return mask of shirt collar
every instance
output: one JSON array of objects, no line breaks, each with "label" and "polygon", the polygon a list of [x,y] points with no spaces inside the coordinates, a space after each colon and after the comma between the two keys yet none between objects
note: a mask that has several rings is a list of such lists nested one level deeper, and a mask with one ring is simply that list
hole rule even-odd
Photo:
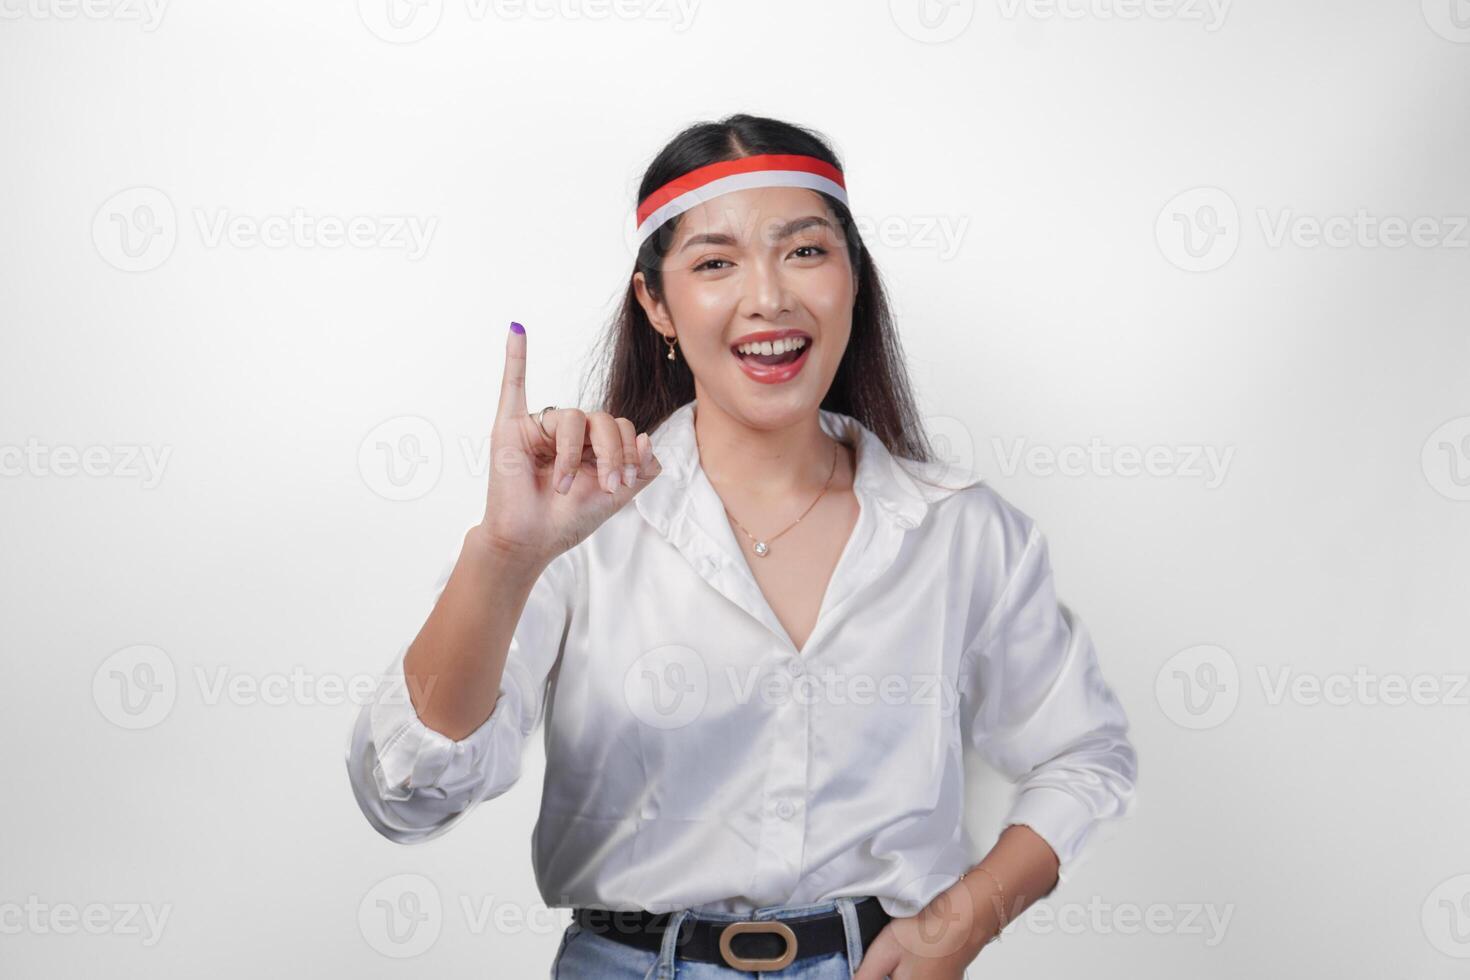
[{"label": "shirt collar", "polygon": [[[904,532],[921,525],[931,504],[982,480],[979,476],[966,475],[956,479],[944,462],[922,463],[892,455],[877,435],[851,415],[819,408],[819,423],[825,432],[840,441],[854,445],[857,451],[854,491],[865,501],[871,501],[887,520]],[[690,490],[700,469],[693,424],[696,399],[692,399],[674,411],[648,434],[662,466],[662,474],[634,498],[639,511],[651,525],[667,536],[675,520],[683,515],[690,502]],[[915,479],[914,472],[941,486],[934,486]]]}]

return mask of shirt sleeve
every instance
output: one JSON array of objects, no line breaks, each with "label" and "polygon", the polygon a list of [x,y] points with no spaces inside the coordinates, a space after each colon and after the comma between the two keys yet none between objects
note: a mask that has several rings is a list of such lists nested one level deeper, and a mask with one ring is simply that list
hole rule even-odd
[{"label": "shirt sleeve", "polygon": [[[550,677],[562,654],[570,621],[575,574],[573,554],[567,551],[552,561],[534,584],[512,637],[496,701],[490,716],[474,731],[457,742],[423,724],[412,704],[403,667],[408,644],[399,651],[380,681],[372,699],[359,710],[346,753],[349,777],[359,806],[373,828],[388,839],[405,844],[423,842],[446,833],[478,803],[502,795],[519,779],[524,742],[537,729],[544,713]],[[458,548],[439,574],[430,607],[439,600],[458,558]]]},{"label": "shirt sleeve", "polygon": [[1082,860],[1090,834],[1103,819],[1124,817],[1134,807],[1137,764],[1124,710],[1102,676],[1092,638],[1072,610],[1058,600],[1046,540],[1032,522],[1014,570],[961,662],[963,725],[972,744],[988,762],[1017,784],[1018,790],[1003,826],[1026,824],[1049,844],[1059,859],[1059,882],[1066,882]]}]

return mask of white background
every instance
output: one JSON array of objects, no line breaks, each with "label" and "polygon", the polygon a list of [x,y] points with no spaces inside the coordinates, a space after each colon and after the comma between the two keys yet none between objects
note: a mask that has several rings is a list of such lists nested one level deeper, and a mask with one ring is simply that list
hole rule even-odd
[{"label": "white background", "polygon": [[[1048,533],[1062,595],[1091,628],[1140,750],[1139,808],[1096,838],[1076,878],[980,955],[970,976],[1451,978],[1470,969],[1470,718],[1465,613],[1470,575],[1470,230],[1470,5],[1419,3],[967,0],[879,3],[670,2],[496,9],[473,0],[431,0],[393,27],[384,1],[73,6],[62,0],[0,0],[0,556],[4,804],[0,806],[0,972],[7,977],[543,977],[565,914],[544,912],[528,857],[544,762],[537,733],[520,784],[444,838],[410,849],[377,838],[352,802],[341,755],[357,705],[329,685],[380,671],[423,620],[434,575],[483,505],[483,451],[509,319],[528,326],[531,402],[573,404],[589,353],[632,269],[626,226],[641,168],[688,123],[745,110],[813,126],[833,139],[888,286],[927,421],[958,465],[980,471]],[[443,905],[408,959],[372,924],[405,875],[423,875]],[[265,246],[239,235],[296,212],[314,222],[367,218],[361,242],[334,247],[306,231]],[[976,766],[976,839],[991,842],[1010,788]],[[1110,465],[1124,448],[1160,447],[1154,474],[1121,475]],[[419,481],[398,486],[378,443],[414,450]],[[120,677],[156,687],[151,717],[128,714]],[[217,682],[269,683],[303,677],[279,704]],[[1094,444],[1105,452],[1063,472],[1045,455]],[[60,931],[95,902],[99,934]],[[429,230],[415,252],[390,218]],[[150,939],[142,909],[169,917]]]}]

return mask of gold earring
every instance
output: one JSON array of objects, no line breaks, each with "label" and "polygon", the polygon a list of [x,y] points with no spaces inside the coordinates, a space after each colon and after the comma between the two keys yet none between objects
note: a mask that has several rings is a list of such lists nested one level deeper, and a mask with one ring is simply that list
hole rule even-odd
[{"label": "gold earring", "polygon": [[668,347],[667,359],[671,360],[676,360],[675,351],[675,343],[677,342],[666,337],[664,339]]}]

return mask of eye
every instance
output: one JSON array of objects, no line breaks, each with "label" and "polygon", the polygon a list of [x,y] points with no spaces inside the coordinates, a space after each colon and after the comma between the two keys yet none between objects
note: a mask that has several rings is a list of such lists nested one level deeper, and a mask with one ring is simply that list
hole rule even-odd
[{"label": "eye", "polygon": [[815,254],[811,256],[801,256],[804,257],[814,257],[817,255],[823,255],[828,254],[828,250],[821,246],[813,244],[799,246],[793,250],[793,254],[806,250],[810,250]]},{"label": "eye", "polygon": [[727,262],[727,260],[716,258],[712,258],[695,266],[693,271],[699,271],[711,267],[713,263],[722,262]]}]

